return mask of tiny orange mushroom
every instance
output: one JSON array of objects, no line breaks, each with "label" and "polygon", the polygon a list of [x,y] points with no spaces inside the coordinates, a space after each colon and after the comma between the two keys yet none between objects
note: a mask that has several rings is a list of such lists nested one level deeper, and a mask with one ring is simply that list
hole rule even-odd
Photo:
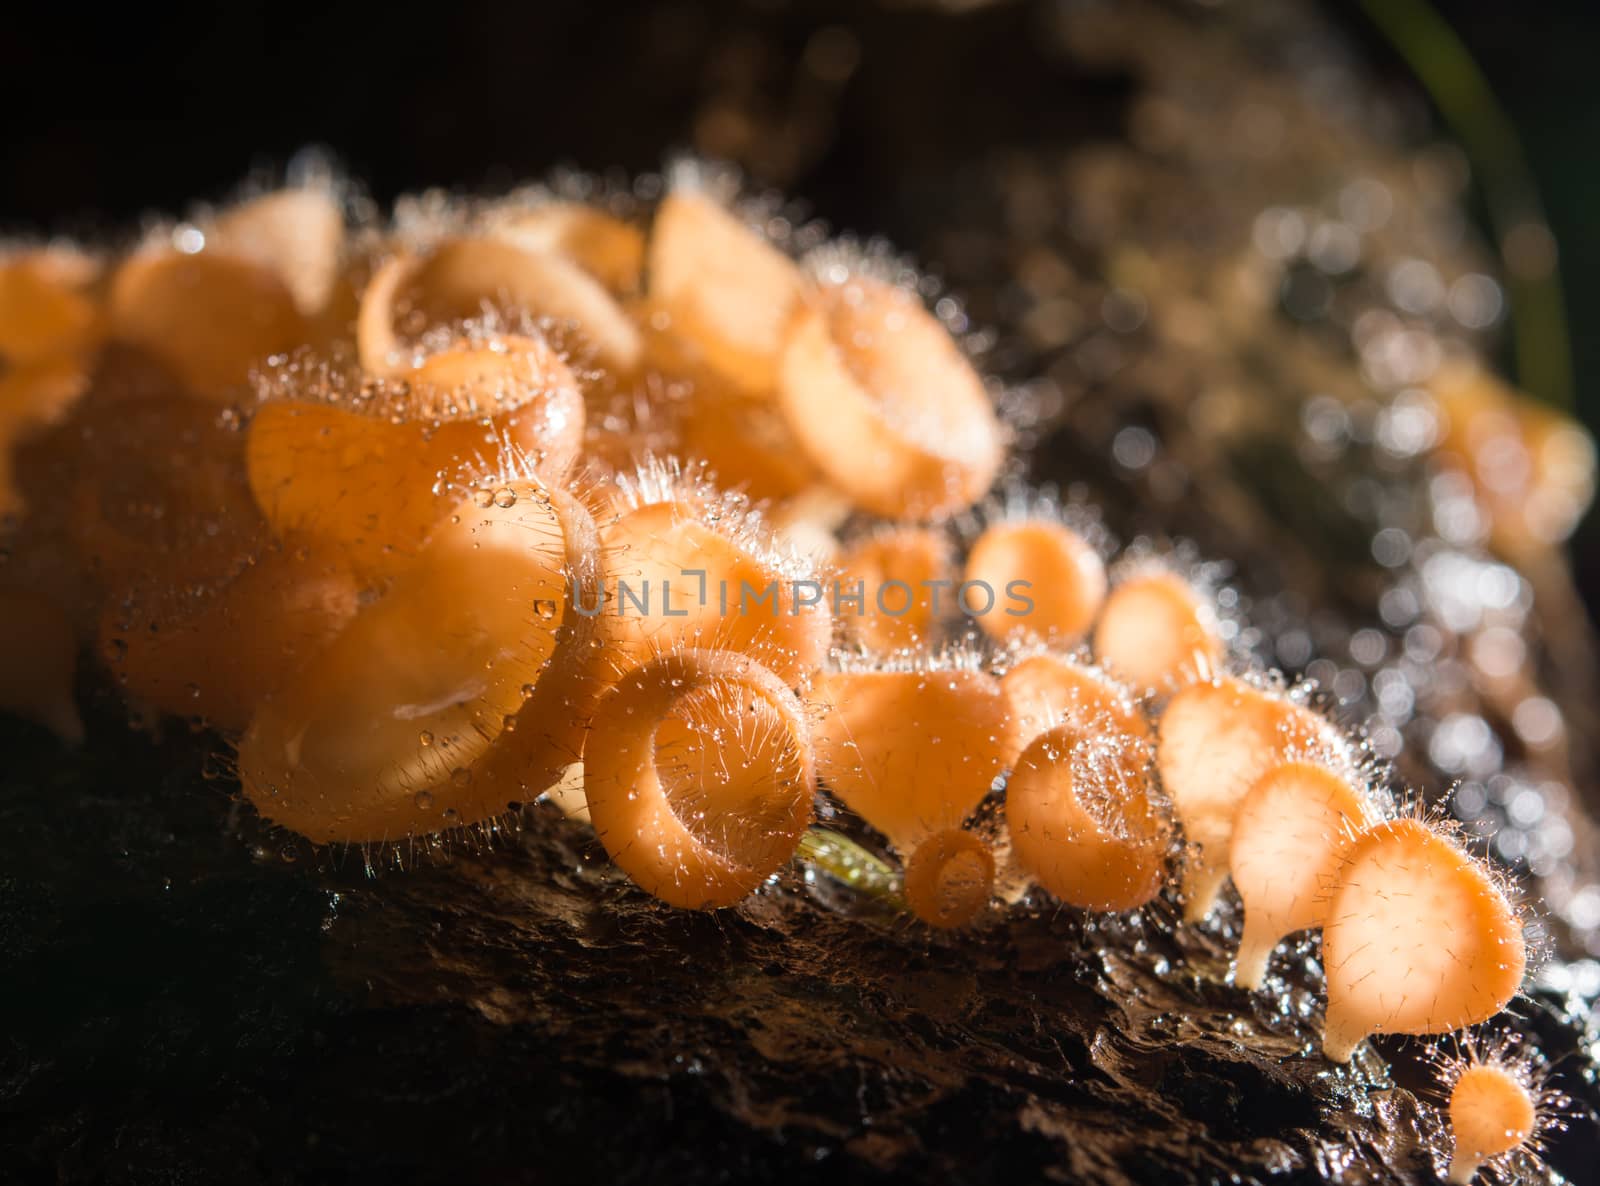
[{"label": "tiny orange mushroom", "polygon": [[1106,599],[1093,633],[1093,649],[1097,659],[1141,694],[1166,694],[1192,679],[1209,677],[1222,660],[1222,646],[1212,606],[1190,583],[1168,568],[1147,568],[1118,581]]}]

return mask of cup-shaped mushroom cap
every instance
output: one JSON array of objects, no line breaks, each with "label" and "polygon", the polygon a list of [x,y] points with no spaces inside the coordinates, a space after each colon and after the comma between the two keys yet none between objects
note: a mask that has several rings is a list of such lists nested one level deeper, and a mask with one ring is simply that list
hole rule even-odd
[{"label": "cup-shaped mushroom cap", "polygon": [[493,220],[493,234],[530,251],[559,254],[571,260],[600,282],[618,300],[634,296],[641,289],[646,241],[640,227],[582,202],[548,201],[496,215]]},{"label": "cup-shaped mushroom cap", "polygon": [[637,367],[642,346],[637,328],[599,281],[563,255],[524,249],[510,240],[494,238],[447,239],[425,255],[401,254],[387,261],[375,274],[362,295],[357,324],[357,342],[362,365],[373,374],[407,373],[416,340],[427,329],[480,317],[487,311],[549,320],[546,330],[555,343],[576,355],[592,354],[596,364],[611,372],[626,373]]},{"label": "cup-shaped mushroom cap", "polygon": [[791,685],[799,684],[825,661],[832,636],[831,608],[824,587],[804,561],[781,550],[764,527],[736,500],[724,500],[684,487],[680,498],[635,507],[602,531],[608,570],[607,601],[599,623],[611,660],[628,666],[683,647],[735,651],[754,657]]},{"label": "cup-shaped mushroom cap", "polygon": [[64,611],[46,598],[20,589],[0,589],[0,670],[0,712],[12,713],[51,729],[63,741],[82,741],[85,732],[74,701],[73,684],[78,645],[71,623]]},{"label": "cup-shaped mushroom cap", "polygon": [[814,287],[787,337],[779,369],[779,401],[799,444],[829,481],[861,508],[890,518],[937,519],[974,505],[992,485],[1002,460],[1002,431],[984,384],[941,323],[924,308],[918,295],[866,275]]},{"label": "cup-shaped mushroom cap", "polygon": [[303,535],[340,548],[363,571],[383,574],[409,558],[466,487],[503,466],[507,455],[528,460],[546,474],[559,475],[576,456],[583,440],[584,408],[577,380],[553,348],[536,338],[510,337],[481,343],[463,340],[423,361],[408,381],[366,381],[334,373],[302,384],[294,375],[285,376],[254,413],[245,452],[250,486],[263,514],[279,533]]},{"label": "cup-shaped mushroom cap", "polygon": [[347,627],[258,710],[239,747],[239,772],[247,795],[264,816],[317,842],[394,840],[485,820],[524,796],[519,784],[476,777],[474,766],[500,737],[546,674],[567,670],[558,649],[588,646],[584,620],[573,613],[568,591],[568,535],[560,501],[533,479],[521,479],[503,486],[486,505],[469,496],[441,523],[413,565],[397,575],[381,598],[361,609]]},{"label": "cup-shaped mushroom cap", "polygon": [[[1106,596],[1107,578],[1104,564],[1097,550],[1074,530],[1051,520],[1041,518],[998,521],[986,528],[973,545],[966,560],[964,583],[986,586],[990,610],[977,614],[978,625],[989,636],[1000,640],[1030,636],[1061,642],[1073,642],[1086,635]],[[1013,591],[1028,599],[1023,609],[1008,613]]]},{"label": "cup-shaped mushroom cap", "polygon": [[1151,901],[1162,889],[1171,837],[1170,823],[1155,793],[1148,743],[1141,737],[1111,728],[1088,732],[1066,724],[1035,737],[1021,755],[1006,787],[1006,820],[1015,859],[1051,893],[1073,906],[1102,911],[1130,910]]},{"label": "cup-shaped mushroom cap", "polygon": [[[895,526],[881,529],[852,542],[839,554],[840,585],[846,594],[861,593],[860,605],[841,603],[841,618],[848,633],[875,651],[893,651],[932,640],[942,615],[952,607],[955,566],[952,546],[946,533],[936,529],[913,526]],[[939,600],[938,592],[942,587],[947,595]]]},{"label": "cup-shaped mushroom cap", "polygon": [[191,253],[151,248],[137,253],[124,262],[112,280],[108,308],[111,337],[134,347],[169,370],[192,395],[226,400],[245,384],[251,371],[274,355],[292,350],[305,342],[308,325],[296,305],[293,294],[277,272],[246,259],[210,249]]},{"label": "cup-shaped mushroom cap", "polygon": [[790,858],[812,816],[816,781],[807,721],[796,698],[777,675],[743,654],[690,649],[657,658],[627,673],[600,698],[585,759],[585,788],[590,819],[612,859],[644,890],[677,907],[710,908],[731,905],[758,887]]},{"label": "cup-shaped mushroom cap", "polygon": [[1335,876],[1349,843],[1371,820],[1367,798],[1348,778],[1316,764],[1294,761],[1267,770],[1245,797],[1235,817],[1230,852],[1231,875],[1244,903],[1245,921],[1237,961],[1236,981],[1245,988],[1257,988],[1263,978],[1271,952],[1283,938],[1297,931],[1321,926]]},{"label": "cup-shaped mushroom cap", "polygon": [[655,214],[647,248],[647,294],[652,311],[666,318],[676,348],[690,366],[705,366],[736,385],[754,393],[768,393],[773,389],[779,355],[802,288],[797,265],[709,195],[682,188],[667,195]]},{"label": "cup-shaped mushroom cap", "polygon": [[1468,855],[1420,821],[1407,819],[1376,824],[1350,846],[1326,910],[1323,939],[1328,995],[1324,1051],[1333,1061],[1347,1061],[1355,1045],[1373,1033],[1434,1034],[1465,1028],[1497,1014],[1518,991],[1527,960],[1522,928],[1516,912],[1488,874]]},{"label": "cup-shaped mushroom cap", "polygon": [[990,902],[995,876],[995,861],[989,848],[977,835],[961,829],[944,829],[930,835],[915,848],[906,864],[904,876],[904,893],[912,911],[925,923],[943,929],[959,928],[972,922]]},{"label": "cup-shaped mushroom cap", "polygon": [[328,304],[338,276],[345,228],[343,213],[332,191],[321,186],[282,188],[251,199],[219,214],[206,240],[221,251],[275,272],[288,289],[300,313],[312,317]]},{"label": "cup-shaped mushroom cap", "polygon": [[1455,1186],[1468,1186],[1479,1168],[1488,1160],[1521,1147],[1535,1134],[1538,1124],[1538,1103],[1528,1083],[1511,1069],[1491,1063],[1478,1063],[1466,1066],[1453,1086],[1447,1108],[1455,1142],[1447,1178]]},{"label": "cup-shaped mushroom cap", "polygon": [[[518,802],[529,803],[568,777],[568,769],[583,758],[597,700],[605,690],[612,667],[598,644],[600,631],[589,611],[601,603],[603,563],[599,532],[585,505],[569,491],[554,487],[547,492],[562,531],[564,588],[559,621],[555,614],[557,603],[543,599],[534,606],[535,612],[552,623],[554,646],[535,683],[522,687],[522,703],[474,768],[472,776]],[[501,507],[506,501],[505,486],[490,492],[490,503]],[[474,498],[475,507],[484,506],[483,489]]]},{"label": "cup-shaped mushroom cap", "polygon": [[1193,851],[1184,868],[1185,914],[1192,921],[1205,917],[1228,874],[1228,860],[1234,817],[1244,797],[1267,770],[1291,759],[1329,760],[1338,765],[1348,745],[1330,722],[1311,709],[1228,676],[1212,681],[1190,685],[1173,696],[1158,720],[1157,766],[1164,786]]},{"label": "cup-shaped mushroom cap", "polygon": [[1042,733],[1062,725],[1070,725],[1082,733],[1095,732],[1109,728],[1140,737],[1149,736],[1150,726],[1144,711],[1123,686],[1097,668],[1052,651],[1040,651],[1021,658],[1010,666],[1001,681],[1008,700],[1018,740],[1026,743]]},{"label": "cup-shaped mushroom cap", "polygon": [[347,624],[355,614],[361,586],[347,562],[337,555],[292,544],[262,542],[229,571],[202,585],[177,584],[161,572],[112,593],[102,613],[97,644],[106,668],[131,699],[167,714],[198,719],[229,732],[243,731],[267,696],[285,684]]},{"label": "cup-shaped mushroom cap", "polygon": [[1179,575],[1164,569],[1151,569],[1119,581],[1107,597],[1092,636],[1096,659],[1142,694],[1162,694],[1216,668],[1223,654],[1213,609],[1204,597]]},{"label": "cup-shaped mushroom cap", "polygon": [[830,791],[904,853],[911,853],[932,832],[959,829],[1015,755],[1007,704],[997,680],[982,670],[869,670],[830,672],[818,678],[809,698],[821,716],[814,729],[819,773]]}]

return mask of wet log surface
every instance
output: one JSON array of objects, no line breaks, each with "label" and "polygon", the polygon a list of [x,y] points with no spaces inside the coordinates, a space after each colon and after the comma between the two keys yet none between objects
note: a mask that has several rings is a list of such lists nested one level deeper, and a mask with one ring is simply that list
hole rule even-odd
[{"label": "wet log surface", "polygon": [[[1440,1168],[1438,1123],[1404,1087],[1409,1044],[1385,1041],[1338,1069],[1315,1053],[1320,1021],[1314,946],[1281,958],[1270,989],[1253,995],[1229,986],[1222,931],[1174,927],[1169,905],[1113,921],[1023,909],[959,939],[935,939],[819,876],[797,876],[738,910],[708,916],[663,909],[619,880],[583,827],[541,809],[495,843],[438,863],[368,876],[355,853],[338,868],[239,824],[225,784],[206,781],[187,736],[152,749],[98,719],[89,756],[65,756],[39,735],[8,729],[7,751],[23,759],[4,780],[1,819],[10,852],[0,890],[8,1002],[2,1127],[18,1180],[113,1181],[711,1181],[753,1178],[864,1181],[913,1175],[964,1183],[1023,1178],[1114,1183],[1229,1180],[1429,1182]],[[1548,1054],[1567,1057],[1562,1082],[1582,1088],[1583,1003],[1540,992],[1517,1007]],[[1581,1182],[1586,1134],[1576,1131],[1554,1160]]]},{"label": "wet log surface", "polygon": [[[1445,1163],[1437,1115],[1418,1099],[1417,1043],[1381,1040],[1340,1069],[1318,1056],[1320,972],[1313,942],[1278,960],[1270,990],[1250,995],[1226,983],[1231,918],[1202,929],[1176,926],[1171,903],[1113,920],[1018,905],[962,937],[937,937],[829,879],[799,868],[743,907],[709,916],[666,910],[626,886],[582,826],[536,806],[517,828],[371,872],[360,853],[319,853],[259,827],[181,727],[157,741],[128,732],[111,696],[86,669],[91,739],[74,752],[13,721],[0,724],[0,950],[7,1002],[0,1084],[7,1180],[82,1182],[465,1182],[810,1180],[1433,1182]],[[816,43],[826,15],[698,7],[676,68],[704,81],[693,104],[641,111],[615,157],[679,143],[742,160],[759,175],[938,264],[979,325],[996,327],[988,363],[1010,381],[1045,379],[1031,468],[1103,504],[1113,530],[1193,539],[1203,554],[1232,559],[1264,659],[1307,622],[1318,654],[1334,654],[1361,628],[1395,634],[1376,611],[1383,591],[1407,577],[1373,565],[1371,534],[1399,522],[1423,539],[1425,470],[1355,444],[1337,453],[1302,449],[1311,391],[1359,405],[1366,388],[1330,317],[1300,317],[1278,299],[1195,324],[1193,304],[1221,307],[1259,211],[1385,176],[1401,215],[1435,228],[1451,208],[1399,180],[1420,157],[1349,76],[1329,83],[1348,119],[1302,126],[1292,62],[1340,51],[1305,14],[1266,4],[1219,25],[1167,7],[1003,5],[960,17],[929,8],[836,11],[851,35]],[[1465,772],[1485,787],[1485,819],[1508,798],[1496,775],[1570,788],[1571,853],[1520,872],[1541,882],[1592,875],[1592,833],[1576,805],[1593,769],[1581,746],[1525,756],[1489,696],[1449,680],[1417,685],[1414,711],[1395,724],[1402,773],[1435,793],[1455,775],[1427,739],[1448,713],[1480,712],[1502,739],[1503,767]],[[1600,1099],[1587,941],[1554,910],[1544,923],[1555,956],[1514,1021],[1554,1062],[1580,1116],[1549,1158],[1570,1180],[1594,1182],[1592,1109]],[[1588,734],[1591,644],[1572,614],[1561,566],[1545,559],[1526,572],[1536,609],[1519,624],[1537,677],[1580,738]],[[1371,505],[1323,497],[1377,467],[1394,497]],[[1371,680],[1334,699],[1343,719],[1381,729]],[[1240,129],[1277,111],[1279,150],[1242,157]],[[1131,424],[1159,446],[1137,466],[1116,445]],[[1229,413],[1196,428],[1195,399],[1222,389]],[[1376,299],[1358,275],[1324,307]],[[1431,249],[1471,257],[1472,243],[1442,234]],[[1432,671],[1464,645],[1445,636]],[[638,66],[618,58],[612,85]]]}]

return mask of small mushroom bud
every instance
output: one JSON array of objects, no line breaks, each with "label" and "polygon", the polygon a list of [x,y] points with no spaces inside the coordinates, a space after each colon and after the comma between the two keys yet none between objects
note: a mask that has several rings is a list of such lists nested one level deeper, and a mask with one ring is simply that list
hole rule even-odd
[{"label": "small mushroom bud", "polygon": [[[1082,638],[1092,625],[1106,595],[1107,577],[1100,553],[1080,535],[1063,524],[1044,517],[1002,520],[988,526],[973,544],[965,565],[965,584],[986,587],[991,606],[976,617],[980,628],[992,638],[1005,639],[1030,636],[1068,644]],[[993,602],[1015,588],[1026,593],[1026,609],[1012,613],[995,611]]]},{"label": "small mushroom bud", "polygon": [[1191,680],[1208,676],[1219,665],[1223,652],[1213,607],[1196,589],[1175,572],[1162,568],[1145,568],[1117,582],[1107,597],[1094,631],[1093,646],[1096,659],[1141,694],[1164,694]]}]

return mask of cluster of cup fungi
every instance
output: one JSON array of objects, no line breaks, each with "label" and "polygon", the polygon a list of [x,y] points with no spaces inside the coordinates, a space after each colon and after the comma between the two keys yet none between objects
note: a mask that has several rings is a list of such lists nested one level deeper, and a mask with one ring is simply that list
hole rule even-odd
[{"label": "cluster of cup fungi", "polygon": [[[16,247],[0,263],[0,504],[7,516],[0,584],[3,704],[74,737],[73,665],[88,646],[143,719],[199,719],[229,741],[244,796],[266,820],[321,845],[395,843],[480,825],[547,794],[588,819],[615,864],[644,891],[678,908],[723,908],[758,890],[793,858],[822,795],[882,835],[911,913],[934,928],[960,928],[1026,893],[1088,911],[1134,911],[1176,884],[1187,920],[1204,920],[1230,877],[1245,908],[1236,983],[1257,989],[1282,939],[1320,927],[1326,975],[1325,1055],[1342,1063],[1369,1034],[1447,1035],[1489,1021],[1520,991],[1526,960],[1522,924],[1508,888],[1437,819],[1400,804],[1360,745],[1321,710],[1315,697],[1239,660],[1201,566],[1148,546],[1114,558],[1090,508],[1024,488],[1007,474],[1009,431],[991,388],[927,300],[931,288],[887,252],[801,235],[777,208],[740,199],[716,172],[683,167],[647,195],[587,201],[542,190],[478,204],[419,199],[381,223],[323,181],[277,190],[155,230],[111,257],[59,245]],[[1472,1045],[1446,1068],[1456,1181],[1530,1146],[1558,1108],[1514,1050]]]}]

